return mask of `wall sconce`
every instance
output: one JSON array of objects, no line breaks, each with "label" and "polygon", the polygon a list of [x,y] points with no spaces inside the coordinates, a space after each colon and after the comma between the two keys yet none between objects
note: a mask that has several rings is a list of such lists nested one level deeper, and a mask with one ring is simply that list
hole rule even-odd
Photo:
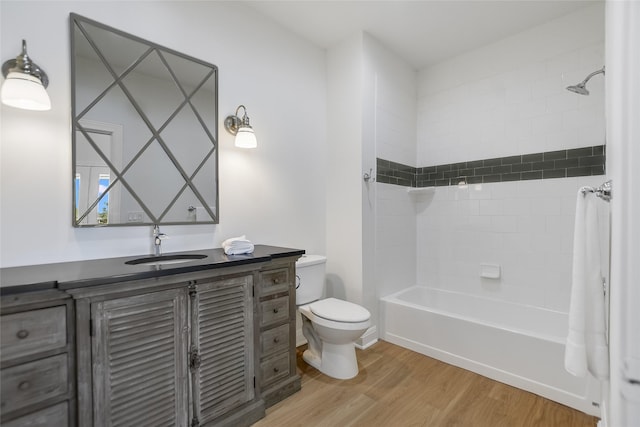
[{"label": "wall sconce", "polygon": [[43,111],[51,109],[51,103],[48,95],[45,89],[48,85],[48,78],[45,72],[32,62],[27,53],[26,41],[22,39],[22,53],[15,58],[7,61],[2,66],[2,73],[5,78],[0,95],[3,104],[22,109]]},{"label": "wall sconce", "polygon": [[[254,131],[249,123],[249,118],[247,115],[246,108],[241,104],[236,110],[235,115],[231,115],[226,118],[224,122],[225,129],[231,134],[235,135],[235,146],[242,148],[253,148],[257,147],[257,140]],[[241,107],[244,112],[242,119],[237,115]]]}]

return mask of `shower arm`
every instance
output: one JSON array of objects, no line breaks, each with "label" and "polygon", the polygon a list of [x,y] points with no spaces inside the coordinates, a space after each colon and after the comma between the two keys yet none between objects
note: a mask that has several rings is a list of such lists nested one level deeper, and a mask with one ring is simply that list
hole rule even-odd
[{"label": "shower arm", "polygon": [[581,84],[584,85],[594,76],[601,73],[604,74],[605,74],[605,66],[603,66],[602,69],[595,71],[591,73],[583,80]]}]

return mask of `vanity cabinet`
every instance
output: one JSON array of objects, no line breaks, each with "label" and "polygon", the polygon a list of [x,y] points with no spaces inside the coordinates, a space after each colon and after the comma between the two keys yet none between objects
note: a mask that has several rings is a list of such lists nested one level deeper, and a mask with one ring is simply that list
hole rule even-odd
[{"label": "vanity cabinet", "polygon": [[75,382],[73,328],[74,322],[73,307],[70,297],[61,291],[50,290],[3,295],[1,301],[2,316],[0,320],[1,330],[0,377],[1,395],[0,412],[2,425],[7,427],[28,426],[45,426],[52,427],[75,426]]},{"label": "vanity cabinet", "polygon": [[295,287],[295,265],[293,261],[270,262],[260,273],[259,284],[257,288],[259,327],[259,338],[260,390],[267,408],[300,390],[301,385],[299,376],[296,370],[296,353],[295,344],[296,322]]},{"label": "vanity cabinet", "polygon": [[222,270],[218,273],[206,272],[69,290],[74,295],[78,312],[78,342],[80,350],[78,360],[80,424],[84,426],[149,426],[248,425],[264,416],[264,405],[255,389],[254,312],[253,292],[254,272],[250,270],[231,273]]},{"label": "vanity cabinet", "polygon": [[129,257],[0,269],[2,296],[1,400],[0,425],[10,427],[174,426],[183,427],[212,426],[248,426],[265,416],[265,409],[299,390],[301,381],[296,369],[295,329],[295,262],[304,251],[256,244],[254,254],[227,257],[221,249],[197,251],[207,257],[176,265],[129,265]]}]

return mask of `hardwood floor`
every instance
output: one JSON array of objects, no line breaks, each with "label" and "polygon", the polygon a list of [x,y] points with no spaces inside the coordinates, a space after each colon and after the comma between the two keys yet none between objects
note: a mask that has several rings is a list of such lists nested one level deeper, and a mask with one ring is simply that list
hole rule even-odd
[{"label": "hardwood floor", "polygon": [[558,427],[595,427],[596,418],[525,391],[495,381],[386,342],[382,341],[364,351],[357,350],[360,372],[356,378],[344,381],[336,380],[323,375],[302,361],[300,348],[298,352],[298,369],[302,377],[302,391],[267,409],[267,417],[255,423],[253,427],[325,426],[329,427],[368,426],[417,427],[428,426],[519,427],[523,426]]}]

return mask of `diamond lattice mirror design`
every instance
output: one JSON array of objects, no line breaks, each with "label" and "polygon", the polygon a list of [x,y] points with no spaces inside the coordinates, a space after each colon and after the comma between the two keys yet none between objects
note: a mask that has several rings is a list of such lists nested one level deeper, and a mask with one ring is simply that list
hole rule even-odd
[{"label": "diamond lattice mirror design", "polygon": [[73,174],[73,226],[80,227],[166,224],[218,223],[217,81],[218,77],[217,67],[75,14],[71,14]]}]

